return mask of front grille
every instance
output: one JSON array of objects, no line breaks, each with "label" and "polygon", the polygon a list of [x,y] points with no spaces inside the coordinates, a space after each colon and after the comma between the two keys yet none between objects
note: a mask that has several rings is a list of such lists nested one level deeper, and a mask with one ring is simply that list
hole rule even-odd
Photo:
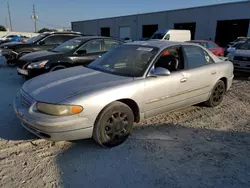
[{"label": "front grille", "polygon": [[234,60],[239,61],[249,61],[250,63],[250,57],[249,57],[236,56],[235,55]]},{"label": "front grille", "polygon": [[20,90],[20,102],[23,107],[29,108],[34,102],[34,100],[27,94],[22,90]]}]

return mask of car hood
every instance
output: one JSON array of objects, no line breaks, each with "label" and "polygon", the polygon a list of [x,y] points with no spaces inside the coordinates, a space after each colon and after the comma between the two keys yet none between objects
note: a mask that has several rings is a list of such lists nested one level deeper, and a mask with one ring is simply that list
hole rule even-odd
[{"label": "car hood", "polygon": [[76,67],[70,68],[49,73],[36,77],[24,83],[22,89],[27,93],[34,99],[37,101],[40,101],[48,103],[58,103],[63,101],[76,95],[91,91],[98,90],[104,87],[113,86],[125,83],[132,82],[133,78],[119,76],[105,73],[86,68],[82,66],[78,66]]},{"label": "car hood", "polygon": [[237,49],[239,50],[235,50],[233,54],[235,56],[249,57],[250,57],[250,50],[243,50]]},{"label": "car hood", "polygon": [[52,57],[59,56],[62,54],[60,53],[58,53],[50,51],[40,51],[31,53],[25,55],[20,58],[21,61],[29,61],[44,60],[48,59]]},{"label": "car hood", "polygon": [[1,45],[0,44],[0,48],[8,48],[15,47],[19,45],[23,45],[23,43],[21,42],[8,42],[6,43],[5,43]]}]

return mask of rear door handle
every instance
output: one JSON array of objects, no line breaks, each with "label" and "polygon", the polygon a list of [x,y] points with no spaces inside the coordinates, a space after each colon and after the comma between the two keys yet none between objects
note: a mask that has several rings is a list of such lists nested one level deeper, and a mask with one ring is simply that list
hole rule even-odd
[{"label": "rear door handle", "polygon": [[179,81],[182,83],[186,82],[187,80],[187,78],[183,78]]},{"label": "rear door handle", "polygon": [[214,69],[211,73],[212,75],[216,74],[216,71]]}]

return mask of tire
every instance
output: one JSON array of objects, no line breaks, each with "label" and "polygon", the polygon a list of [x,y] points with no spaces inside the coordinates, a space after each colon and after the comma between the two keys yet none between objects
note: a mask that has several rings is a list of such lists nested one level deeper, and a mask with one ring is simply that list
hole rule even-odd
[{"label": "tire", "polygon": [[93,133],[93,138],[99,145],[107,147],[115,147],[121,144],[128,138],[132,131],[133,127],[134,119],[134,115],[131,109],[125,104],[117,101],[110,104],[104,108],[98,116],[95,123]]},{"label": "tire", "polygon": [[221,104],[221,103],[223,99],[223,97],[225,93],[225,85],[223,81],[219,80],[215,85],[213,89],[209,99],[204,103],[208,106],[211,107],[215,107]]}]

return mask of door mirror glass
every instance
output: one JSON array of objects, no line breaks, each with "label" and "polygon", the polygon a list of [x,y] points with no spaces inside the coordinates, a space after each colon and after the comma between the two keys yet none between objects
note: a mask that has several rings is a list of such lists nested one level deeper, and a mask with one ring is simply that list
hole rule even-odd
[{"label": "door mirror glass", "polygon": [[87,53],[87,51],[85,50],[78,50],[77,53],[78,55],[82,55]]},{"label": "door mirror glass", "polygon": [[156,68],[152,70],[151,69],[150,76],[169,76],[170,75],[170,71],[167,69],[160,67],[158,67]]}]

